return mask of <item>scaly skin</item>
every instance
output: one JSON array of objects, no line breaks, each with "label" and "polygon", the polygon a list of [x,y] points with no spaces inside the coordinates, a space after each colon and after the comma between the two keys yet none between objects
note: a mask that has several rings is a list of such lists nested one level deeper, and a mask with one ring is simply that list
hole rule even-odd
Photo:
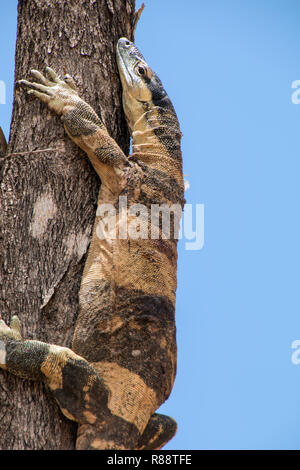
[{"label": "scaly skin", "polygon": [[[173,229],[168,239],[160,221],[144,217],[140,225],[148,236],[154,227],[158,232],[158,239],[123,237],[123,218],[126,213],[128,227],[136,220],[132,211],[132,204],[141,204],[149,210],[152,204],[173,206],[181,212],[184,202],[184,192],[180,143],[181,135],[175,111],[159,79],[150,68],[137,48],[124,37],[117,44],[117,59],[123,90],[123,106],[132,135],[133,154],[127,157],[109,135],[104,125],[92,108],[79,97],[72,79],[68,75],[62,81],[51,68],[47,68],[47,77],[34,69],[31,73],[37,82],[19,81],[35,96],[61,117],[68,136],[86,152],[102,182],[92,239],[82,279],[79,297],[79,312],[71,349],[35,341],[22,341],[19,320],[14,316],[10,328],[0,321],[0,367],[24,378],[41,380],[48,385],[65,416],[79,423],[76,449],[159,449],[176,433],[176,423],[170,418],[153,413],[171,393],[176,372],[176,353],[175,306],[177,259],[177,239]],[[104,219],[103,204],[109,204],[116,210],[116,235],[101,236]],[[122,211],[119,204],[120,195],[127,204]]]}]

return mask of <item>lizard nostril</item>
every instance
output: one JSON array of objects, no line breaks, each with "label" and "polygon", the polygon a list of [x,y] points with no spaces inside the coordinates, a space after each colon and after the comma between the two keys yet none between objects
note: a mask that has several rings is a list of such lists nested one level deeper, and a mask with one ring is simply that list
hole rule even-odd
[{"label": "lizard nostril", "polygon": [[120,38],[119,42],[119,46],[120,45],[125,48],[129,48],[131,46],[131,42],[126,38]]}]

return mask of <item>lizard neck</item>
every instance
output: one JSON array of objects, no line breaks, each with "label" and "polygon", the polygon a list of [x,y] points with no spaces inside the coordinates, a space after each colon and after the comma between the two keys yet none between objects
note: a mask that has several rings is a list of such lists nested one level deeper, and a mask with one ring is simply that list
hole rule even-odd
[{"label": "lizard neck", "polygon": [[172,106],[168,107],[154,106],[153,104],[145,103],[144,108],[144,112],[135,122],[132,129],[132,154],[130,158],[145,163],[151,167],[166,172],[171,175],[178,178],[182,172],[182,158],[180,145],[181,137],[181,132],[176,114]]}]

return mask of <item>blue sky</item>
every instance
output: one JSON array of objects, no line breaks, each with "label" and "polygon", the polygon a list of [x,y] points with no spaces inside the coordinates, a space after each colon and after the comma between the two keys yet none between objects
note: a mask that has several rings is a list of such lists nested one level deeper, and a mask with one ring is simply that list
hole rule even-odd
[{"label": "blue sky", "polygon": [[[300,449],[300,366],[292,363],[292,342],[300,338],[299,293],[300,239],[299,204],[300,106],[292,103],[292,81],[300,79],[299,26],[300,3],[296,0],[208,0],[183,2],[179,0],[148,0],[137,30],[136,41],[146,59],[162,80],[176,108],[183,134],[184,171],[191,187],[186,192],[187,201],[195,210],[196,204],[205,204],[205,243],[201,250],[187,251],[184,239],[179,242],[178,290],[177,301],[178,373],[172,395],[160,410],[178,420],[179,429],[176,436],[165,449]],[[0,77],[7,85],[7,104],[0,104],[0,123],[7,136],[11,112],[16,22],[16,0],[11,0],[1,5],[0,32]]]}]

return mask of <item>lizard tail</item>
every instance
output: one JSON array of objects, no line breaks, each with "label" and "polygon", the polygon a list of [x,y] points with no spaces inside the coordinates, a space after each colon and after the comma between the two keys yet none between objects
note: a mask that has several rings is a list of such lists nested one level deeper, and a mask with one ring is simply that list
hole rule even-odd
[{"label": "lizard tail", "polygon": [[137,450],[158,450],[165,446],[175,435],[177,431],[177,425],[176,421],[172,418],[168,416],[156,413],[155,412],[150,419],[142,435],[140,436],[137,447]]}]

